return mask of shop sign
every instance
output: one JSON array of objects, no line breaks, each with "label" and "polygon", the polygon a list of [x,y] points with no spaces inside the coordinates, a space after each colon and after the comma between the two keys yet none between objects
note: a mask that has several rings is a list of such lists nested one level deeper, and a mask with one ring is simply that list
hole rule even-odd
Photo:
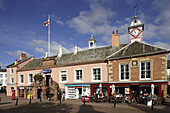
[{"label": "shop sign", "polygon": [[43,69],[43,73],[50,73],[52,71],[49,69]]}]

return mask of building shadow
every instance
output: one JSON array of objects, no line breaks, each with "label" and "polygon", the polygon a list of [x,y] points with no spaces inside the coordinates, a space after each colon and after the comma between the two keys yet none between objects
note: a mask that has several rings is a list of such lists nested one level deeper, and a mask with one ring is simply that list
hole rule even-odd
[{"label": "building shadow", "polygon": [[51,103],[47,102],[49,103],[35,103],[27,105],[12,107],[14,108],[4,109],[0,109],[0,113],[70,113],[73,108],[71,107],[73,106],[68,106],[68,104],[62,104],[60,105],[55,103]]},{"label": "building shadow", "polygon": [[138,104],[137,105],[133,104],[128,106],[141,110],[139,111],[142,111],[146,113],[169,113],[170,111],[170,106],[166,105],[161,105],[153,106],[153,110],[152,111],[151,106],[149,106]]},{"label": "building shadow", "polygon": [[13,102],[2,102],[4,103],[0,103],[0,105],[9,104]]},{"label": "building shadow", "polygon": [[94,110],[94,109],[92,105],[87,105],[83,106],[85,105],[80,105],[79,111],[76,113],[103,113],[105,112],[101,112]]}]

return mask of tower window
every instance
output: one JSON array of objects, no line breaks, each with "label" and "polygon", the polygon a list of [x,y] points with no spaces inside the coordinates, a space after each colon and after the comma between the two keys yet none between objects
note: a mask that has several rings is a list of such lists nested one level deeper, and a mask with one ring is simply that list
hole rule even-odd
[{"label": "tower window", "polygon": [[91,47],[93,47],[93,43],[91,41],[90,46]]}]

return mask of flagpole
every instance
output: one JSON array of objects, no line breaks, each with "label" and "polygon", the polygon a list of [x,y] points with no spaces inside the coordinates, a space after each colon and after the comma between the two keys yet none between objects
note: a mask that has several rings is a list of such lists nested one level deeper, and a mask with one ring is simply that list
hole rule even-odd
[{"label": "flagpole", "polygon": [[48,14],[48,19],[49,21],[50,23],[49,24],[48,27],[48,55],[50,58],[50,24],[51,22],[50,21],[50,14],[49,16]]}]

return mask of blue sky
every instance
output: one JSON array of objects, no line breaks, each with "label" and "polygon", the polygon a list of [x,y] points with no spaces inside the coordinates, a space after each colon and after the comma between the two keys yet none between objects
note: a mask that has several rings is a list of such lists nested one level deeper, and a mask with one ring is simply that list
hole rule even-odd
[{"label": "blue sky", "polygon": [[119,30],[120,39],[120,43],[128,43],[129,41],[128,27],[133,19],[134,15],[134,7],[137,2],[137,12],[138,18],[145,24],[143,35],[143,40],[148,43],[170,49],[170,34],[169,36],[170,28],[170,0],[0,0],[0,64],[3,67],[12,63],[17,59],[19,60],[20,53],[22,52],[26,53],[28,57],[33,56],[37,58],[44,57],[47,50],[47,27],[43,26],[43,24],[47,19],[49,13],[51,16],[51,55],[57,55],[60,44],[63,48],[64,53],[68,53],[73,51],[74,46],[77,45],[80,51],[88,48],[88,40],[92,34],[93,35],[98,47],[111,45],[111,36],[113,31]]}]

